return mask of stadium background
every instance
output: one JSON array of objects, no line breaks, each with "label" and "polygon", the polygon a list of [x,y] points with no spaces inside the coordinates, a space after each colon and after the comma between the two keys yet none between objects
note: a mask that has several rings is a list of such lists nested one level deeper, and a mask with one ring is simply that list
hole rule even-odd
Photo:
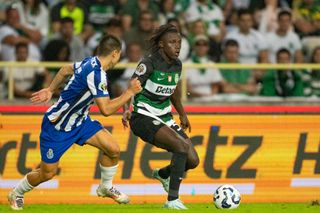
[{"label": "stadium background", "polygon": [[[268,107],[189,107],[187,109],[192,126],[192,131],[189,135],[192,139],[200,156],[201,162],[198,168],[188,173],[183,182],[181,190],[184,201],[198,203],[211,202],[213,191],[218,185],[226,183],[235,185],[241,192],[243,202],[308,202],[319,199],[320,190],[319,181],[320,146],[319,142],[320,134],[318,130],[320,126],[319,107],[292,107],[288,106]],[[6,194],[24,174],[38,166],[39,160],[39,131],[43,112],[48,107],[20,106],[0,106],[0,125],[1,157],[0,170],[1,174],[0,185],[0,203],[5,203]],[[117,138],[121,148],[121,159],[119,169],[115,179],[115,184],[122,190],[131,195],[133,203],[150,203],[163,202],[165,198],[165,193],[160,185],[150,178],[151,169],[166,164],[170,156],[166,153],[150,146],[139,140],[121,126],[121,115],[116,115],[106,118],[97,114],[97,108],[94,108],[92,117],[100,121]],[[40,186],[26,197],[26,203],[113,203],[107,199],[98,199],[95,194],[95,189],[99,183],[99,171],[97,165],[98,151],[90,147],[81,147],[74,145],[61,160],[59,175],[52,180]]]}]

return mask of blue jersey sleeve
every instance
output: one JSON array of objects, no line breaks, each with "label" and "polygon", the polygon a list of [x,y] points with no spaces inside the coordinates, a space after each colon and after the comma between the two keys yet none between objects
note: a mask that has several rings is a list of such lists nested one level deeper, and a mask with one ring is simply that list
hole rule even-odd
[{"label": "blue jersey sleeve", "polygon": [[106,73],[100,70],[92,70],[87,76],[87,83],[88,87],[94,98],[99,97],[108,97],[109,95],[107,88],[107,78]]}]

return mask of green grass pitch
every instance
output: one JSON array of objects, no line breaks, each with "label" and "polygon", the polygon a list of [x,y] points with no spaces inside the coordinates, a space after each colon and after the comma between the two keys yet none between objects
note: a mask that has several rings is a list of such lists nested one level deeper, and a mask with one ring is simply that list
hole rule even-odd
[{"label": "green grass pitch", "polygon": [[[153,213],[173,211],[171,210],[163,209],[161,204],[137,204],[121,205],[117,205],[87,204],[49,204],[29,204],[24,207],[23,213],[70,213],[70,212],[77,213],[104,213],[108,212],[117,213],[139,213],[146,212]],[[206,204],[185,204],[189,209],[185,212],[192,213],[211,213],[215,212],[219,213],[226,212],[233,212],[238,213],[242,212],[251,213],[275,213],[280,212],[295,213],[309,212],[320,213],[320,205],[302,204],[284,204],[279,203],[273,204],[240,204],[239,208],[232,210],[224,210],[216,209],[213,204],[208,203]],[[0,204],[0,213],[14,212],[8,205]]]}]

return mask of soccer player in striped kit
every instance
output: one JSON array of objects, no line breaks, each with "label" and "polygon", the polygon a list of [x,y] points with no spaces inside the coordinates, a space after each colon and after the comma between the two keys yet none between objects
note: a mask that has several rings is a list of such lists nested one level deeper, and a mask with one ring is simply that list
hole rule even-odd
[{"label": "soccer player in striped kit", "polygon": [[[159,27],[152,35],[150,39],[150,54],[141,60],[132,78],[138,78],[143,88],[141,93],[135,95],[133,105],[133,112],[125,111],[122,121],[124,126],[127,127],[129,121],[131,129],[135,135],[139,136],[143,140],[157,147],[164,149],[173,154],[170,165],[163,168],[154,170],[152,176],[160,181],[165,189],[168,193],[168,199],[164,206],[165,208],[174,209],[188,209],[179,198],[179,189],[183,174],[187,170],[195,168],[199,163],[199,157],[191,141],[183,130],[189,129],[191,132],[191,126],[182,105],[181,101],[180,78],[182,66],[181,62],[178,58],[181,46],[181,37],[177,30],[173,25],[167,24]],[[171,112],[171,102],[180,116],[181,127],[174,122]]]},{"label": "soccer player in striped kit", "polygon": [[109,35],[102,38],[97,49],[97,56],[85,58],[83,61],[68,65],[62,67],[57,74],[48,88],[43,89],[33,94],[31,100],[35,104],[48,103],[51,98],[53,93],[71,76],[71,77],[61,94],[59,100],[46,111],[42,123],[40,138],[41,159],[40,168],[34,170],[26,175],[13,190],[9,192],[8,199],[12,208],[18,210],[23,209],[24,199],[23,201],[24,194],[40,184],[53,178],[56,174],[61,156],[75,143],[81,146],[87,144],[96,147],[104,152],[100,160],[101,176],[101,182],[97,190],[98,196],[105,197],[109,197],[120,203],[129,203],[129,197],[125,194],[117,190],[112,184],[112,180],[117,170],[120,151],[117,142],[112,136],[98,121],[92,120],[88,114],[90,106],[95,102],[98,106],[102,115],[108,116],[114,113],[136,94],[142,90],[139,80],[135,79],[131,80],[129,88],[123,94],[117,98],[110,100],[107,88],[107,72],[115,66],[119,59],[121,54],[121,42],[115,37]]}]

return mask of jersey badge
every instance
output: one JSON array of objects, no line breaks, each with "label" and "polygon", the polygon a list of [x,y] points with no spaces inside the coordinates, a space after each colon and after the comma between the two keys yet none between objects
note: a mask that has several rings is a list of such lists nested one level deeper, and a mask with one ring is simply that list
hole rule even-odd
[{"label": "jersey badge", "polygon": [[47,151],[46,155],[48,159],[52,159],[54,156],[53,150],[51,148]]},{"label": "jersey badge", "polygon": [[107,84],[104,82],[100,82],[98,88],[102,91],[107,91]]},{"label": "jersey badge", "polygon": [[139,76],[145,74],[147,70],[147,68],[145,64],[142,63],[136,68],[135,73]]}]

